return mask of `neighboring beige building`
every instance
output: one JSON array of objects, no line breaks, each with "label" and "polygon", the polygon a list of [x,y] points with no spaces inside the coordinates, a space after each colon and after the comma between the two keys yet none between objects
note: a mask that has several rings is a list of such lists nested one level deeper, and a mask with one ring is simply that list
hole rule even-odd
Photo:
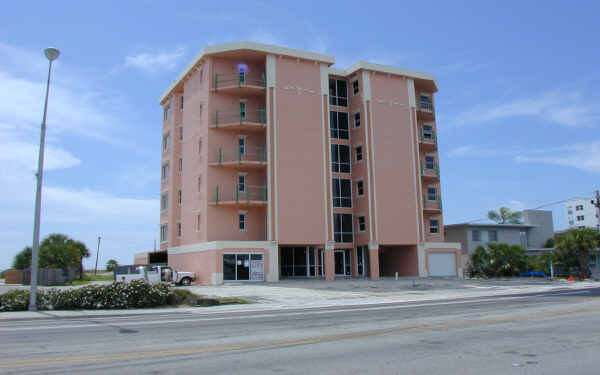
[{"label": "neighboring beige building", "polygon": [[335,57],[305,51],[247,42],[207,46],[177,78],[160,99],[163,110],[161,183],[160,252],[136,254],[136,263],[144,263],[161,258],[174,267],[196,272],[199,282],[217,284],[229,280],[259,280],[274,281],[288,277],[354,277],[407,276],[462,275],[460,244],[444,242],[436,120],[434,111],[436,84],[432,75],[389,66],[360,62],[345,70],[331,68]]}]

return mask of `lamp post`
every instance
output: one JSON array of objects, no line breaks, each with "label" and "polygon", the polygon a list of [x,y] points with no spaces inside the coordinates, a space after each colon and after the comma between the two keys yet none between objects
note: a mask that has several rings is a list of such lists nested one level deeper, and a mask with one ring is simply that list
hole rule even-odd
[{"label": "lamp post", "polygon": [[37,311],[36,297],[37,293],[38,260],[39,252],[40,215],[41,207],[41,198],[44,156],[44,150],[46,126],[46,119],[48,99],[52,63],[60,54],[59,50],[53,47],[49,47],[44,50],[45,55],[49,61],[49,65],[43,116],[41,127],[40,145],[38,163],[38,170],[36,176],[37,181],[35,207],[34,222],[33,244],[32,249],[31,275],[30,282],[30,296],[29,311]]}]

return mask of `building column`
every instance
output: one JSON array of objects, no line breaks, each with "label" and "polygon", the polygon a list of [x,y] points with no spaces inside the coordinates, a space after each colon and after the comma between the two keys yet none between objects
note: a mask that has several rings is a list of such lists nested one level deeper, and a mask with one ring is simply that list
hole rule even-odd
[{"label": "building column", "polygon": [[373,280],[380,280],[379,261],[379,247],[378,243],[370,242],[368,247],[369,249],[369,267],[370,267],[369,271],[370,279]]},{"label": "building column", "polygon": [[331,281],[335,280],[335,255],[334,257],[335,245],[331,242],[327,242],[325,249],[324,261],[325,271],[325,279]]}]

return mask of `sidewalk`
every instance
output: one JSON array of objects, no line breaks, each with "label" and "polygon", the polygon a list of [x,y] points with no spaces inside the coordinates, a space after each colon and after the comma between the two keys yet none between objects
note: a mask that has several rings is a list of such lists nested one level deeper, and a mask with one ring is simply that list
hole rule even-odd
[{"label": "sidewalk", "polygon": [[382,280],[378,281],[362,280],[340,280],[332,282],[310,281],[284,281],[277,283],[251,284],[247,283],[227,284],[219,286],[191,286],[187,288],[198,294],[222,297],[242,297],[255,303],[242,305],[226,305],[207,307],[174,307],[142,309],[114,310],[91,310],[24,312],[0,312],[0,321],[61,318],[116,317],[152,314],[186,313],[203,314],[234,312],[251,312],[311,308],[338,307],[356,305],[371,305],[410,302],[442,301],[463,298],[478,298],[492,296],[546,292],[556,290],[575,290],[593,287],[600,287],[600,282],[587,281],[571,283],[555,281],[538,282],[534,280],[466,281],[417,279],[415,280]]}]

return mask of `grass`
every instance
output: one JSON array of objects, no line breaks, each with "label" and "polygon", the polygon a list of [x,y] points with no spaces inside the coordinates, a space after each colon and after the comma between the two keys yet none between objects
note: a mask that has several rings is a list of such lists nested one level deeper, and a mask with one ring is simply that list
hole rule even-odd
[{"label": "grass", "polygon": [[93,272],[84,272],[83,277],[81,280],[78,278],[71,283],[70,285],[75,286],[84,285],[94,281],[113,281],[113,276],[111,275],[99,274],[94,275]]},{"label": "grass", "polygon": [[252,302],[248,300],[238,297],[221,297],[223,298],[219,298],[220,303],[223,304],[251,304]]}]

